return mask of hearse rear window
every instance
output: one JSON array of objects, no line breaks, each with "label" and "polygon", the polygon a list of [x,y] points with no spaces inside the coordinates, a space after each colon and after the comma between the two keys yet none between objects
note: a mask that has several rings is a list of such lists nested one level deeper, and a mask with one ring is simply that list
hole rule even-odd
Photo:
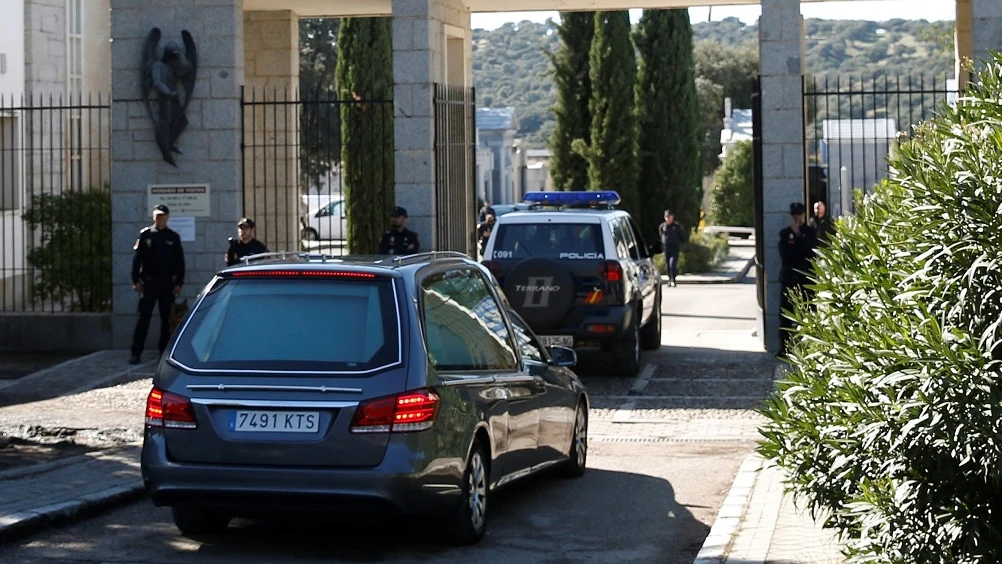
[{"label": "hearse rear window", "polygon": [[173,359],[188,368],[197,370],[306,371],[366,372],[396,363],[400,361],[399,323],[391,280],[268,279],[232,279],[219,282],[199,304],[180,334],[172,355]]},{"label": "hearse rear window", "polygon": [[601,225],[597,223],[559,223],[513,224],[499,225],[491,258],[496,260],[505,259],[544,258],[571,259],[592,259],[599,258],[603,248]]}]

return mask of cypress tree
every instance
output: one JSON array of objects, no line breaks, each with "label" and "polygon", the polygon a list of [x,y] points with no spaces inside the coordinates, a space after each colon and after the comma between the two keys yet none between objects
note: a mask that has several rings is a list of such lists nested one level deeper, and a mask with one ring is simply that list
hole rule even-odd
[{"label": "cypress tree", "polygon": [[561,45],[557,52],[549,55],[553,69],[554,82],[556,89],[556,102],[554,109],[557,124],[549,140],[551,153],[550,168],[554,186],[559,190],[585,190],[588,184],[587,173],[588,163],[584,156],[575,152],[573,148],[575,139],[586,143],[590,136],[590,118],[589,105],[591,94],[591,83],[589,73],[590,48],[594,34],[594,12],[561,12],[561,24],[556,29]]},{"label": "cypress tree", "polygon": [[590,77],[592,86],[591,101],[589,107],[592,121],[591,126],[590,146],[586,148],[576,143],[576,148],[587,154],[589,164],[588,171],[589,190],[617,190],[622,197],[624,209],[632,213],[639,212],[636,185],[636,131],[634,87],[636,80],[636,58],[631,36],[629,11],[598,11],[595,16],[595,35],[590,52]]},{"label": "cypress tree", "polygon": [[701,125],[693,59],[693,41],[688,9],[645,10],[636,30],[635,39],[640,59],[636,93],[638,127],[639,195],[643,211],[638,220],[645,234],[653,234],[663,217],[663,210],[667,207],[674,211],[678,220],[688,229],[698,224],[702,192],[701,150],[702,146]]},{"label": "cypress tree", "polygon": [[373,100],[392,100],[393,86],[391,18],[349,18],[342,20],[339,30],[337,74],[338,96],[341,101],[341,169],[346,201],[348,250],[354,254],[375,254],[394,202],[394,153],[392,104]]}]

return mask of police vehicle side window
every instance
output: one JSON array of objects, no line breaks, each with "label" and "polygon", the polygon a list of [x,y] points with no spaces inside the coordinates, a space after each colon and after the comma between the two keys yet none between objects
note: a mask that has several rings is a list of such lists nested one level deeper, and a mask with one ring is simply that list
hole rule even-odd
[{"label": "police vehicle side window", "polygon": [[629,258],[629,251],[625,240],[623,236],[623,232],[620,225],[621,220],[617,218],[613,220],[609,223],[613,238],[614,245],[616,246],[617,252],[617,256],[621,259]]},{"label": "police vehicle side window", "polygon": [[627,256],[623,258],[629,258],[633,260],[637,260],[640,258],[637,243],[630,225],[629,219],[625,218],[621,218],[619,221],[619,226],[623,233],[623,239],[627,248]]},{"label": "police vehicle side window", "polygon": [[426,344],[430,360],[436,369],[446,371],[484,370],[509,371],[517,369],[518,363],[510,335],[499,305],[489,290],[489,286],[479,272],[467,269],[461,269],[431,275],[422,282],[422,320],[424,325]]},{"label": "police vehicle side window", "polygon": [[633,234],[636,245],[636,249],[640,258],[650,258],[650,256],[643,237],[642,236],[641,232],[633,219],[631,217],[628,221],[629,227]]}]

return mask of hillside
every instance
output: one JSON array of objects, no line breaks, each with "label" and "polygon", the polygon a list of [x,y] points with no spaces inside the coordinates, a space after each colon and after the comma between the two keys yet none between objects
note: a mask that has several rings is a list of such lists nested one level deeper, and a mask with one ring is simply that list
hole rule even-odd
[{"label": "hillside", "polygon": [[[884,22],[807,19],[806,24],[807,72],[815,75],[868,77],[920,75],[940,80],[953,75],[952,23],[905,20],[898,19]],[[527,22],[508,24],[495,30],[474,30],[473,66],[478,106],[515,106],[520,125],[520,135],[526,148],[541,148],[553,127],[551,108],[555,99],[547,53],[557,50],[558,41],[551,25]],[[719,22],[701,22],[693,25],[694,40],[714,42],[729,47],[754,46],[758,35],[757,26],[750,26],[733,17]]]}]

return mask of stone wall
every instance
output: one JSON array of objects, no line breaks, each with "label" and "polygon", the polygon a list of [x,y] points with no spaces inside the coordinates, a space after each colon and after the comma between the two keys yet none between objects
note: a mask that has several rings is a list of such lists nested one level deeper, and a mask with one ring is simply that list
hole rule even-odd
[{"label": "stone wall", "polygon": [[[244,82],[244,20],[241,0],[206,0],[199,3],[197,9],[168,0],[156,1],[112,0],[112,82],[113,306],[114,346],[128,347],[135,321],[136,301],[130,278],[133,245],[141,228],[151,223],[151,204],[146,197],[148,184],[209,184],[211,192],[211,215],[195,218],[195,241],[184,243],[188,273],[182,297],[193,298],[221,266],[227,238],[234,233],[234,223],[242,208],[240,134],[240,87]],[[146,37],[154,26],[163,30],[162,44],[168,40],[181,41],[181,30],[191,31],[199,54],[198,77],[193,100],[186,113],[190,124],[180,138],[176,169],[163,161],[154,139],[154,129],[139,96],[141,75],[138,66]],[[151,328],[147,346],[156,342],[157,328]],[[180,210],[172,210],[172,216],[181,216]]]}]

